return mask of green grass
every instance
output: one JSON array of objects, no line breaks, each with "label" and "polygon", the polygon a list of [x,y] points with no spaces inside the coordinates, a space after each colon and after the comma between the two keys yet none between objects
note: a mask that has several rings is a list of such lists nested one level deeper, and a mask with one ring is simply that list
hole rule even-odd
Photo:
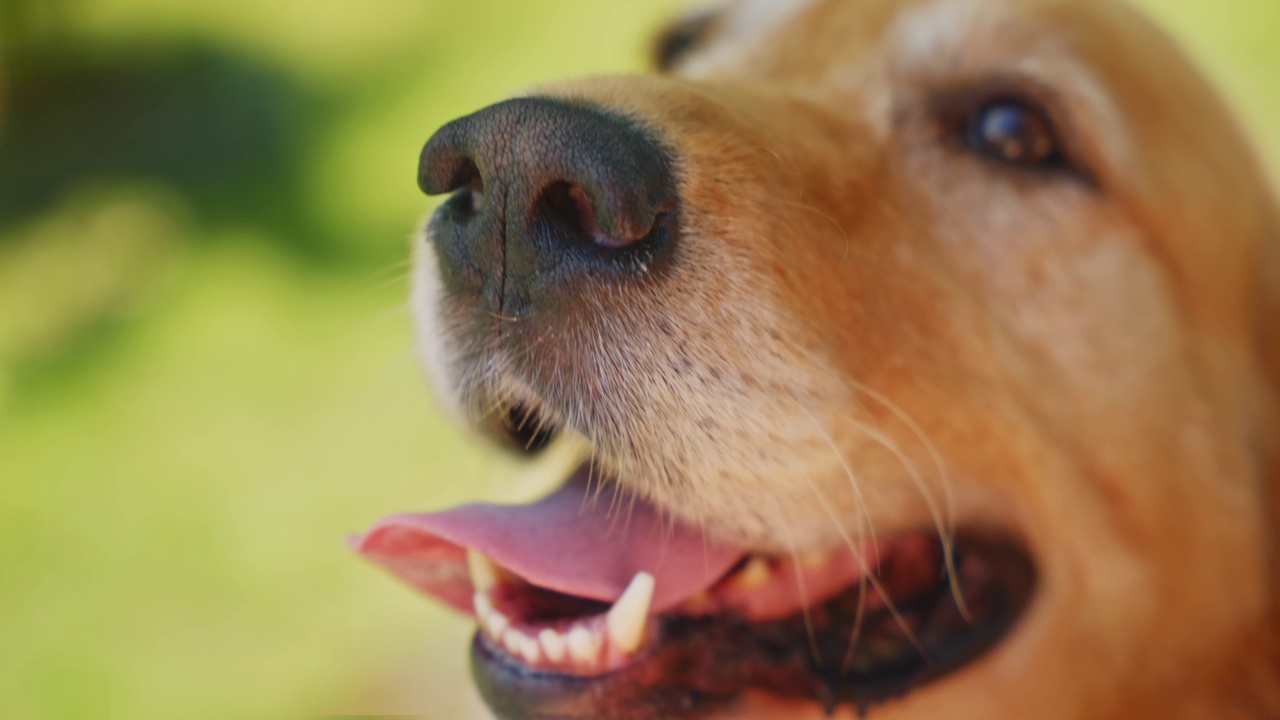
[{"label": "green grass", "polygon": [[[89,42],[115,53],[145,43],[211,44],[276,69],[323,99],[321,116],[298,134],[304,171],[297,190],[312,225],[332,234],[342,251],[322,262],[297,257],[270,230],[249,221],[203,216],[193,201],[156,182],[122,177],[86,183],[46,212],[0,231],[0,718],[304,717],[346,712],[414,712],[454,718],[467,627],[355,559],[343,539],[385,513],[508,493],[510,468],[463,438],[433,406],[412,357],[404,295],[406,238],[427,206],[413,184],[414,161],[422,142],[438,124],[533,82],[578,73],[638,67],[645,32],[676,3],[369,0],[196,3],[167,0],[83,0],[29,29],[31,42]],[[1269,119],[1280,115],[1280,6],[1272,0],[1235,0],[1210,6],[1195,0],[1147,1],[1202,57],[1263,138],[1274,168],[1280,165],[1280,133]]]}]

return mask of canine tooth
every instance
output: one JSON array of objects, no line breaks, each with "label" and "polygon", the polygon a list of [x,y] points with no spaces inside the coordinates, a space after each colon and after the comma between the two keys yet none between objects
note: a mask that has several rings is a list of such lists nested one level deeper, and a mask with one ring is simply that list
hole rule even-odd
[{"label": "canine tooth", "polygon": [[607,614],[606,623],[609,637],[613,644],[621,653],[632,653],[639,648],[642,640],[655,585],[654,577],[646,572],[638,572],[627,588]]},{"label": "canine tooth", "polygon": [[581,626],[576,626],[567,634],[567,644],[570,655],[576,661],[582,663],[590,663],[597,660],[603,642],[599,634]]},{"label": "canine tooth", "polygon": [[498,585],[499,570],[490,558],[478,551],[471,549],[467,549],[467,561],[471,580],[476,593],[487,593]]},{"label": "canine tooth", "polygon": [[565,637],[554,630],[547,628],[539,632],[538,640],[548,659],[552,662],[559,663],[565,658],[567,650],[567,641]]},{"label": "canine tooth", "polygon": [[754,588],[762,586],[768,582],[772,575],[772,571],[765,559],[758,557],[752,557],[738,574],[737,582],[741,587]]}]

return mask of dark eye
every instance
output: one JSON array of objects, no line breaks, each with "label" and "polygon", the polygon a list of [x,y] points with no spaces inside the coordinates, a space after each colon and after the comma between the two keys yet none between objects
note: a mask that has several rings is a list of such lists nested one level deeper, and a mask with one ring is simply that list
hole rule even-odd
[{"label": "dark eye", "polygon": [[995,100],[982,106],[967,119],[966,140],[971,149],[985,156],[1008,163],[1024,167],[1040,168],[1057,167],[1064,164],[1059,141],[1052,124],[1044,111],[1017,100]]}]

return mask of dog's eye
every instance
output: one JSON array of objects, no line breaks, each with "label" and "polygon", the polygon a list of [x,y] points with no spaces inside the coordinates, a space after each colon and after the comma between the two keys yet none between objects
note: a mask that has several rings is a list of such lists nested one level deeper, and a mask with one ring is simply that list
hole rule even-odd
[{"label": "dog's eye", "polygon": [[1051,121],[1043,111],[1018,100],[995,100],[982,105],[968,119],[965,131],[968,144],[976,152],[1000,161],[1020,166],[1042,168],[1060,166],[1063,162],[1060,145]]}]

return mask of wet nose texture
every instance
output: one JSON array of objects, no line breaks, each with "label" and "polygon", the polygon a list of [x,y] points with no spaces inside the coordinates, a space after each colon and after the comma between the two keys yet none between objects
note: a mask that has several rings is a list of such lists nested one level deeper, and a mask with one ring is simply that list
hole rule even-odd
[{"label": "wet nose texture", "polygon": [[447,292],[476,299],[489,309],[508,316],[551,309],[574,294],[583,283],[641,280],[659,269],[672,252],[678,231],[678,200],[670,154],[637,122],[585,104],[542,98],[524,98],[502,102],[444,126],[425,144],[419,164],[419,185],[429,195],[453,193],[432,219],[428,233],[438,255]]}]

